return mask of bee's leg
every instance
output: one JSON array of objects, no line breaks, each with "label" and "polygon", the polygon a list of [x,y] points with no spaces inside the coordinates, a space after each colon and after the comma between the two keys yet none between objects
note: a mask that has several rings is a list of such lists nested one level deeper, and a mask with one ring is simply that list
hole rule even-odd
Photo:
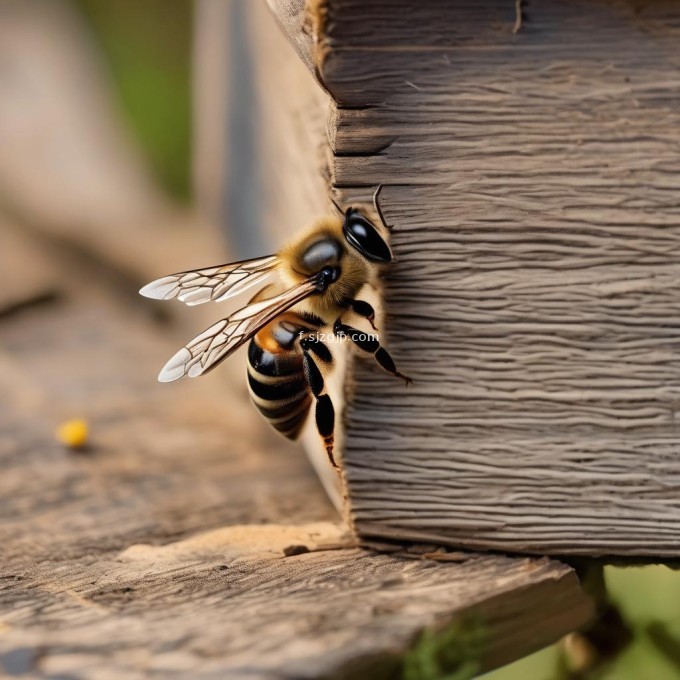
[{"label": "bee's leg", "polygon": [[381,346],[377,337],[342,323],[339,317],[335,323],[333,328],[334,334],[340,337],[347,337],[362,351],[372,355],[383,369],[395,376],[404,379],[407,385],[413,382],[411,378],[398,371],[392,358],[385,348]]},{"label": "bee's leg", "polygon": [[332,365],[333,358],[329,348],[320,340],[312,335],[310,335],[301,337],[300,344],[303,353],[312,352],[320,360],[325,364]]},{"label": "bee's leg", "polygon": [[360,317],[366,319],[370,324],[373,330],[377,330],[375,323],[375,311],[372,305],[365,301],[358,299],[352,299],[347,302],[347,308]]},{"label": "bee's leg", "polygon": [[326,345],[317,339],[308,336],[300,338],[300,346],[303,352],[303,363],[305,379],[316,401],[315,416],[317,429],[323,440],[326,452],[333,467],[337,469],[338,467],[333,455],[334,441],[334,431],[335,411],[329,395],[324,393],[325,385],[323,376],[313,355],[326,364],[332,364],[332,354]]}]

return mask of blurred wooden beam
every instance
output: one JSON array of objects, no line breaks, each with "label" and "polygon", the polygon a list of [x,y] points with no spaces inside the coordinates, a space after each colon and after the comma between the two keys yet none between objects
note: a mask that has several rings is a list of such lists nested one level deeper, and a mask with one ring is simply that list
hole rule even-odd
[{"label": "blurred wooden beam", "polygon": [[[279,248],[282,241],[326,209],[323,178],[310,170],[325,155],[325,119],[329,100],[309,76],[263,3],[240,0],[200,0],[196,8],[196,151],[194,176],[200,207],[223,224],[231,240],[244,246],[262,237],[246,237],[240,232],[252,230],[261,232],[266,248]],[[240,34],[239,54],[229,54],[225,47],[233,34]],[[249,216],[239,221],[236,217],[249,209],[263,222],[254,226]],[[251,125],[257,132],[257,138],[244,145],[242,137],[252,137]],[[238,86],[243,80],[248,92],[245,96]],[[243,167],[255,163],[256,167],[243,172]],[[252,257],[261,253],[241,253]]]}]

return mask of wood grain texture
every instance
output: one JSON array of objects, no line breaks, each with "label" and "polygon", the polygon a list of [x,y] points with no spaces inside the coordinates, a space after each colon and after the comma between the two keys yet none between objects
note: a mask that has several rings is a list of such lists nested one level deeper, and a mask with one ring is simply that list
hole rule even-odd
[{"label": "wood grain texture", "polygon": [[[244,678],[398,677],[423,630],[470,636],[464,661],[481,670],[504,664],[551,642],[591,619],[593,608],[569,566],[548,560],[440,552],[389,545],[392,555],[356,547],[336,518],[305,458],[262,426],[244,394],[218,380],[181,383],[170,391],[153,380],[159,355],[176,344],[178,331],[132,309],[125,296],[69,261],[52,260],[60,295],[57,301],[0,318],[0,498],[0,545],[0,675],[39,679]],[[87,449],[68,451],[52,434],[58,422],[75,417],[87,419],[91,433]],[[25,239],[12,252],[22,263],[26,290],[34,290],[45,248]]]},{"label": "wood grain texture", "polygon": [[[383,545],[391,554],[359,549],[345,534],[303,455],[268,430],[248,403],[239,361],[220,371],[204,379],[167,386],[154,381],[162,359],[176,349],[205,312],[153,314],[154,304],[131,294],[136,284],[164,272],[170,262],[217,252],[215,237],[203,239],[196,219],[176,212],[160,193],[129,203],[122,212],[102,213],[101,208],[126,199],[128,177],[144,173],[132,156],[111,157],[118,147],[108,125],[82,124],[90,132],[79,137],[63,117],[64,133],[75,146],[55,144],[42,155],[0,159],[0,195],[9,197],[0,210],[0,541],[0,676],[38,679],[259,678],[375,677],[402,671],[423,630],[464,633],[466,624],[481,630],[467,656],[480,670],[504,663],[558,638],[589,619],[593,609],[569,567],[546,559],[514,559]],[[52,71],[64,48],[74,57],[68,64],[96,63],[73,16],[60,1],[23,0],[0,18],[0,34],[6,35],[5,18],[38,52],[34,54],[17,41],[0,45],[0,57],[22,72],[34,56],[40,61],[26,91],[0,76],[0,139],[10,139],[13,117],[2,115],[15,106],[32,113],[31,130],[48,134],[51,109],[16,96],[52,92],[62,110],[76,111],[89,94],[71,86],[73,70]],[[54,159],[72,154],[82,162],[78,177],[103,191],[87,202],[87,187],[63,177],[62,189],[32,195],[29,188],[48,184]],[[60,422],[79,417],[89,422],[89,446],[76,452],[59,443],[53,431]],[[48,5],[54,34],[46,38],[43,11]],[[105,182],[99,173],[108,160],[117,170]],[[8,154],[21,154],[21,143],[8,146]],[[63,216],[77,214],[76,225]]]},{"label": "wood grain texture", "polygon": [[317,54],[321,78],[337,102],[330,119],[330,178],[337,198],[346,203],[368,198],[378,182],[385,184],[382,201],[399,263],[386,276],[387,339],[400,368],[416,380],[408,390],[364,361],[357,361],[346,419],[345,470],[353,522],[361,535],[427,539],[470,548],[558,554],[680,556],[680,434],[676,412],[680,396],[680,210],[676,201],[680,184],[680,11],[674,2],[545,2],[528,5],[522,28],[514,34],[514,3],[491,0],[477,3],[328,1]]},{"label": "wood grain texture", "polygon": [[314,52],[314,30],[307,10],[308,0],[266,0],[268,7],[276,18],[284,34],[289,37],[291,43],[303,63],[311,73],[315,73],[316,67]]},{"label": "wood grain texture", "polygon": [[[0,640],[0,658],[9,672],[12,650],[25,649],[22,670],[33,671],[32,677],[146,678],[151,677],[241,678],[399,677],[402,655],[423,627],[444,627],[456,620],[481,626],[479,670],[493,668],[554,639],[567,626],[579,625],[588,617],[588,604],[575,599],[573,584],[564,567],[545,561],[530,565],[505,559],[477,556],[458,564],[435,564],[426,560],[411,560],[354,549],[313,552],[286,558],[282,553],[286,546],[325,537],[326,526],[317,524],[298,527],[234,527],[163,547],[135,545],[125,551],[83,563],[69,563],[68,575],[56,580],[41,569],[26,575],[11,572],[11,578],[20,580],[7,629]],[[451,618],[450,602],[467,603]],[[493,596],[477,588],[494,582]]]}]

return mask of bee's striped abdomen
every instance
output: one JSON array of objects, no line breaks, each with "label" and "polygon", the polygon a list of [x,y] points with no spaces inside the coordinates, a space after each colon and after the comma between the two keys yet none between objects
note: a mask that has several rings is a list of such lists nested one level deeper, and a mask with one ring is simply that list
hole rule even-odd
[{"label": "bee's striped abdomen", "polygon": [[255,405],[272,426],[288,438],[296,439],[309,413],[312,397],[305,379],[303,364],[303,354],[297,341],[300,331],[308,330],[295,313],[287,313],[278,318],[258,332],[249,344],[248,355],[248,384],[251,397]]}]

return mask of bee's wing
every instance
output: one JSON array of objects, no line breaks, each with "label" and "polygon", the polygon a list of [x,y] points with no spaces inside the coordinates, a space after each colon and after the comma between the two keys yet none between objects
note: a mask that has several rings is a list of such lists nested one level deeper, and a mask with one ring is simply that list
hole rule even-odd
[{"label": "bee's wing", "polygon": [[253,337],[260,329],[282,313],[318,290],[317,278],[311,278],[278,295],[252,303],[238,310],[226,318],[219,321],[192,340],[169,360],[161,371],[158,378],[159,382],[170,382],[185,376],[196,377],[210,371],[239,347]]},{"label": "bee's wing", "polygon": [[196,305],[210,301],[220,301],[240,293],[264,281],[276,267],[279,261],[276,255],[212,267],[182,272],[160,278],[146,285],[140,290],[140,294],[153,299],[166,300],[176,298],[188,305]]}]

